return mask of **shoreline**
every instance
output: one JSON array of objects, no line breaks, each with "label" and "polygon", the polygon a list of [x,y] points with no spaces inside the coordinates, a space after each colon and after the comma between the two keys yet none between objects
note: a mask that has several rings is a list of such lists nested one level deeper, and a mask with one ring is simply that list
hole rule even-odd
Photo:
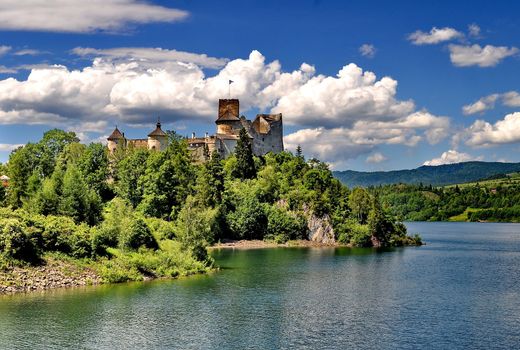
[{"label": "shoreline", "polygon": [[313,241],[303,240],[291,240],[284,243],[277,243],[272,241],[254,240],[226,240],[216,243],[208,248],[209,250],[220,249],[263,249],[268,248],[291,247],[304,247],[325,248],[352,247],[348,244],[334,243],[321,243]]}]

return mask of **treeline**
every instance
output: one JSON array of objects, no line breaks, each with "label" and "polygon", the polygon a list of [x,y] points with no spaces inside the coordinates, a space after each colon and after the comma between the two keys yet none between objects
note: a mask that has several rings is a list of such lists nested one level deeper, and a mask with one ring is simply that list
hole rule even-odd
[{"label": "treeline", "polygon": [[286,152],[258,157],[253,156],[247,132],[242,131],[234,155],[224,160],[215,152],[205,164],[193,163],[185,140],[170,131],[168,148],[161,152],[137,148],[121,149],[109,156],[105,146],[94,143],[87,145],[80,144],[74,133],[51,129],[38,143],[30,143],[12,152],[8,162],[1,170],[10,177],[9,186],[0,190],[0,203],[7,207],[0,214],[0,247],[4,264],[27,261],[36,262],[48,253],[64,254],[71,257],[89,259],[114,268],[122,276],[110,276],[109,280],[135,279],[140,275],[169,275],[200,270],[212,266],[205,246],[224,239],[269,239],[281,242],[308,237],[307,221],[310,215],[327,219],[334,228],[337,240],[359,246],[417,244],[419,240],[406,237],[406,228],[384,210],[377,197],[359,188],[352,192],[333,177],[326,164],[314,159],[306,161],[299,151],[296,155]]},{"label": "treeline", "polygon": [[372,193],[378,193],[385,208],[402,220],[417,221],[445,221],[449,220],[462,221],[475,221],[520,222],[520,185],[514,183],[506,185],[499,184],[495,187],[483,186],[477,183],[473,185],[446,187],[437,187],[418,185],[403,185],[405,184],[372,187],[368,190]]}]

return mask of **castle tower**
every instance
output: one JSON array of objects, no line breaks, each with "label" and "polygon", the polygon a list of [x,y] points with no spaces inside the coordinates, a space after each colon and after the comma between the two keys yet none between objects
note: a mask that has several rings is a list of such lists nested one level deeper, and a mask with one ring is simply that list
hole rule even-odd
[{"label": "castle tower", "polygon": [[168,144],[168,135],[161,129],[161,125],[160,120],[159,118],[155,130],[148,134],[148,149],[152,150],[156,150],[160,151],[166,149]]},{"label": "castle tower", "polygon": [[228,135],[232,135],[241,128],[239,114],[239,99],[219,99],[218,117],[216,121],[217,129],[217,134]]},{"label": "castle tower", "polygon": [[116,150],[118,148],[125,147],[126,140],[124,136],[119,130],[116,125],[116,127],[112,133],[107,139],[108,143],[107,144],[110,154],[113,154]]}]

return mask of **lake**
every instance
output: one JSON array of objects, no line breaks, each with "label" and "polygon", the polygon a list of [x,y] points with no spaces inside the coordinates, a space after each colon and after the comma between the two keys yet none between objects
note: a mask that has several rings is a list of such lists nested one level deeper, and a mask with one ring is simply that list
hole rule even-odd
[{"label": "lake", "polygon": [[0,297],[0,348],[15,349],[343,349],[511,349],[520,347],[520,224],[442,223],[407,223],[410,233],[420,232],[427,246],[384,250],[336,248],[287,248],[244,250],[222,250],[212,253],[222,270],[209,275],[173,280],[96,287]]}]

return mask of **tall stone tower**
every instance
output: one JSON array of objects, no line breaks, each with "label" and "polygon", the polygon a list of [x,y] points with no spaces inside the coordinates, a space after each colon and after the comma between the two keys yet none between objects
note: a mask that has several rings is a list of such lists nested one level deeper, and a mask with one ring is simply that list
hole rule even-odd
[{"label": "tall stone tower", "polygon": [[155,130],[148,134],[148,149],[160,151],[166,149],[168,145],[168,135],[161,129],[161,125],[160,120],[158,120]]},{"label": "tall stone tower", "polygon": [[124,148],[126,145],[126,140],[124,136],[119,130],[116,125],[116,127],[112,133],[107,139],[107,144],[109,152],[112,154],[116,151],[117,148]]},{"label": "tall stone tower", "polygon": [[217,134],[224,135],[232,135],[236,133],[236,130],[240,131],[241,125],[239,115],[239,99],[220,99],[219,102],[218,117],[216,121],[217,129]]}]

